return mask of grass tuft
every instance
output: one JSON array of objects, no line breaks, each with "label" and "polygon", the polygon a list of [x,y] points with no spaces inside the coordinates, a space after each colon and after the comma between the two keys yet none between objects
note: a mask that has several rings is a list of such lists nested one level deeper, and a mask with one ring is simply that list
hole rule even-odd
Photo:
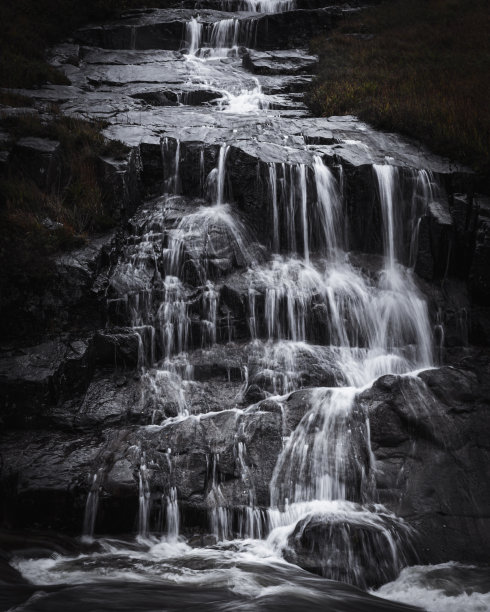
[{"label": "grass tuft", "polygon": [[354,114],[382,129],[397,131],[425,142],[433,151],[469,165],[486,176],[490,175],[490,81],[490,9],[487,0],[475,0],[469,4],[466,0],[393,0],[365,10],[339,27],[330,38],[316,38],[311,45],[320,56],[319,74],[306,100],[314,112],[323,116]]},{"label": "grass tuft", "polygon": [[[145,6],[145,0],[76,0],[1,0],[0,5],[0,83],[3,88],[29,88],[43,85],[48,82],[55,84],[69,84],[68,78],[45,61],[45,49],[57,42],[81,25],[91,21],[102,21],[116,16],[125,10]],[[153,0],[149,3],[153,6],[170,6],[169,0]]]},{"label": "grass tuft", "polygon": [[7,296],[14,290],[17,295],[34,291],[41,294],[45,284],[52,275],[51,256],[83,245],[91,234],[103,232],[114,226],[115,220],[111,214],[114,204],[111,195],[106,193],[100,170],[100,156],[126,157],[130,150],[123,143],[106,141],[100,131],[106,124],[62,116],[55,116],[49,121],[42,121],[38,115],[26,114],[6,117],[0,120],[0,127],[4,129],[16,140],[24,136],[47,138],[60,142],[59,163],[59,178],[49,190],[40,188],[20,163],[11,163],[0,178],[0,224],[2,228],[0,235],[0,294]]}]

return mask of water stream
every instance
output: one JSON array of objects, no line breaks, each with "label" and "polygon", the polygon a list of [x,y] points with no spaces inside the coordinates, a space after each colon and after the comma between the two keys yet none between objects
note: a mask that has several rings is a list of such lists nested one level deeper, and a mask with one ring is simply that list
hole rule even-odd
[{"label": "water stream", "polygon": [[[205,389],[195,370],[195,355],[240,351],[240,363],[229,360],[230,401],[218,408],[232,417],[235,434],[232,458],[211,449],[204,459],[207,522],[197,542],[185,528],[190,510],[181,506],[181,491],[187,484],[180,482],[174,465],[181,451],[177,446],[160,450],[167,480],[162,490],[152,490],[156,462],[139,447],[137,539],[116,540],[101,536],[96,529],[103,473],[93,473],[86,505],[85,538],[94,548],[78,554],[15,560],[23,575],[42,587],[19,610],[86,610],[91,597],[103,610],[186,610],[197,605],[204,610],[403,610],[397,600],[443,610],[450,597],[421,581],[426,569],[402,569],[415,561],[411,529],[403,519],[377,502],[374,459],[371,449],[369,417],[356,402],[359,393],[385,374],[405,375],[435,365],[433,331],[426,301],[418,288],[412,271],[419,219],[440,188],[432,175],[424,169],[400,169],[389,162],[372,165],[372,188],[379,216],[380,240],[374,267],[358,264],[350,230],[342,166],[323,155],[321,148],[284,139],[281,146],[289,158],[258,164],[246,185],[267,194],[267,211],[247,212],[240,202],[245,189],[233,183],[237,173],[233,122],[277,119],[277,94],[264,91],[263,82],[242,68],[238,59],[255,41],[255,22],[230,15],[209,23],[196,11],[185,25],[181,51],[175,53],[175,63],[185,63],[186,85],[218,93],[206,106],[193,108],[209,128],[212,116],[231,115],[221,141],[211,139],[195,154],[186,140],[163,135],[160,145],[163,172],[162,194],[144,205],[130,223],[118,261],[111,271],[107,299],[114,321],[122,321],[138,337],[138,371],[144,390],[144,401],[156,405],[150,430],[164,435],[174,427],[204,427],[218,410],[200,411],[193,399]],[[248,444],[247,416],[261,410],[259,399],[270,401],[282,415],[284,431],[264,504]],[[295,564],[290,539],[319,524],[325,575],[336,583],[303,571]],[[294,8],[291,0],[245,0],[232,8],[255,14],[286,11]],[[291,432],[284,419],[289,393],[311,386],[302,415]],[[234,505],[222,462],[232,460],[237,475]],[[241,325],[225,297],[234,291],[246,324]],[[466,596],[465,610],[477,610],[476,597]],[[231,280],[238,275],[245,285],[237,290]],[[305,384],[308,375],[329,383]],[[266,233],[262,231],[259,214],[268,217]],[[381,600],[367,592],[381,585]],[[233,383],[231,371],[241,371],[241,380]],[[197,176],[199,195],[189,184]],[[135,49],[137,34],[133,29],[130,46]],[[159,526],[154,519],[157,506],[160,510]]]}]

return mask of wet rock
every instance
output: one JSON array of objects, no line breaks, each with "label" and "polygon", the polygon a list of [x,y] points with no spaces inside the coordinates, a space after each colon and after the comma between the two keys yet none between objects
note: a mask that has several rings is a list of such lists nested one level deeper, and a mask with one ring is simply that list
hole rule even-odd
[{"label": "wet rock", "polygon": [[142,188],[140,178],[140,157],[138,149],[133,149],[127,152],[122,152],[123,159],[118,159],[106,156],[98,158],[97,170],[105,189],[105,193],[106,201],[112,205],[108,207],[108,214],[112,217],[114,221],[120,221],[127,218],[135,212],[137,206],[141,203],[142,197]]},{"label": "wet rock", "polygon": [[479,198],[475,204],[479,209],[479,213],[476,234],[476,241],[474,253],[469,275],[469,280],[470,288],[476,300],[485,305],[490,305],[490,202],[488,198]]},{"label": "wet rock", "polygon": [[78,67],[80,60],[80,46],[73,43],[62,43],[51,49],[49,53],[51,63],[56,66],[62,66],[66,64],[70,64]]},{"label": "wet rock", "polygon": [[243,375],[243,366],[247,361],[248,346],[236,344],[230,344],[224,346],[220,345],[207,349],[197,349],[190,354],[189,362],[193,369],[194,379],[200,381],[220,377],[224,379],[242,381]]},{"label": "wet rock", "polygon": [[166,91],[150,91],[132,94],[133,98],[141,100],[152,106],[177,106],[180,104],[190,105],[194,106],[199,105],[206,104],[221,97],[220,92],[204,89]]},{"label": "wet rock", "polygon": [[108,365],[117,368],[135,367],[138,363],[140,351],[141,338],[134,330],[129,329],[118,332],[97,332],[94,337],[94,357],[98,365]]},{"label": "wet rock", "polygon": [[101,306],[101,301],[104,291],[104,277],[99,275],[110,262],[114,253],[115,235],[114,231],[103,236],[93,239],[84,247],[73,250],[54,259],[54,267],[55,273],[53,279],[47,284],[45,292],[40,297],[40,305],[43,324],[47,321],[56,322],[59,327],[70,327],[75,326],[79,329],[92,329],[103,327],[105,306]]},{"label": "wet rock", "polygon": [[137,424],[151,424],[153,408],[150,401],[145,402],[144,389],[142,382],[131,377],[121,379],[121,377],[99,374],[93,378],[79,405],[71,409],[66,404],[57,411],[58,424],[63,414],[72,414],[70,426],[76,429],[91,430],[95,428],[105,428],[124,425]]},{"label": "wet rock", "polygon": [[153,106],[175,106],[178,104],[177,100],[177,96],[174,92],[166,91],[157,91],[153,92],[144,92],[131,95],[133,98],[144,101],[144,102]]},{"label": "wet rock", "polygon": [[59,142],[47,139],[34,137],[27,137],[19,139],[16,143],[11,155],[10,164],[17,164],[21,169],[24,175],[31,179],[42,189],[50,191],[58,185],[61,174],[61,150]]},{"label": "wet rock", "polygon": [[218,543],[218,539],[216,535],[202,534],[196,534],[187,539],[187,544],[193,548],[208,547],[216,545]]},{"label": "wet rock", "polygon": [[[159,49],[178,50],[182,48],[185,30],[185,24],[189,22],[194,15],[194,11],[189,9],[159,10],[155,9],[133,16],[128,16],[127,20],[110,23],[100,26],[84,28],[75,33],[76,41],[84,45],[109,49]],[[240,13],[236,16],[239,21],[239,30],[238,39],[240,44],[248,47],[255,46],[262,49],[278,49],[305,44],[315,31],[327,31],[344,15],[349,13],[349,9],[344,9],[337,7],[330,7],[308,10],[296,10],[273,14],[263,13]],[[204,27],[204,36],[205,40],[211,37],[212,25],[221,19],[229,18],[229,13],[211,10],[203,10],[199,12],[200,20]]]},{"label": "wet rock", "polygon": [[[359,401],[369,411],[372,447],[376,460],[376,483],[379,500],[399,515],[407,519],[417,532],[416,546],[422,562],[437,563],[455,558],[477,561],[484,558],[483,550],[488,544],[488,519],[482,509],[489,505],[490,494],[484,473],[490,452],[487,414],[489,407],[485,386],[478,383],[478,374],[471,371],[445,367],[420,373],[418,380],[390,376],[389,384],[384,376],[371,389],[360,394]],[[489,377],[488,355],[480,367],[480,375]],[[456,534],[455,525],[460,523],[460,532]]]},{"label": "wet rock", "polygon": [[43,342],[54,333],[71,332],[75,329],[77,335],[88,334],[105,325],[105,304],[101,303],[104,292],[103,268],[109,264],[114,253],[115,232],[91,239],[87,245],[52,258],[51,274],[47,275],[42,290],[27,287],[22,292],[14,289],[1,295],[0,303],[3,317],[2,332],[5,340],[9,339],[26,345]]},{"label": "wet rock", "polygon": [[404,527],[387,513],[378,515],[378,520],[372,520],[367,511],[353,505],[330,514],[313,514],[299,521],[288,539],[288,545],[284,553],[286,560],[295,563],[304,569],[331,579],[349,583],[364,589],[378,587],[385,583],[395,579],[406,560],[394,557],[394,547],[396,540],[405,540]]},{"label": "wet rock", "polygon": [[72,342],[53,341],[29,348],[3,353],[0,362],[0,381],[1,411],[0,415],[4,425],[25,427],[33,425],[46,417],[49,409],[64,397],[83,392],[89,382],[93,370],[90,341],[79,340]]},{"label": "wet rock", "polygon": [[453,221],[450,212],[448,204],[444,202],[431,202],[428,209],[428,213],[421,218],[419,227],[417,260],[416,261],[415,270],[418,275],[429,280],[433,280],[441,278],[447,274],[449,268],[451,251],[453,245],[454,231]]},{"label": "wet rock", "polygon": [[80,533],[86,496],[83,490],[83,480],[96,456],[101,441],[94,435],[77,436],[53,431],[39,430],[28,432],[11,432],[2,436],[1,443],[1,455],[2,461],[1,474],[2,520],[3,524],[12,528],[23,527],[50,529]]},{"label": "wet rock", "polygon": [[250,52],[244,55],[242,59],[242,64],[244,68],[256,74],[296,74],[307,73],[313,71],[317,64],[318,60],[317,56],[307,55],[297,51],[296,52],[290,51],[282,53],[278,51],[273,53],[269,52],[268,53]]}]

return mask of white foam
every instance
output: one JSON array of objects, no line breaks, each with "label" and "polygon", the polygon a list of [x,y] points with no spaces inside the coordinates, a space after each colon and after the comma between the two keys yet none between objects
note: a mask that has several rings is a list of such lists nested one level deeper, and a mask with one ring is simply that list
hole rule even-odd
[{"label": "white foam", "polygon": [[464,585],[460,586],[463,592],[451,594],[436,586],[440,586],[441,580],[432,585],[430,581],[430,573],[436,570],[448,571],[448,575],[445,581],[450,589],[455,583],[451,578],[451,570],[456,568],[475,569],[470,566],[463,566],[452,562],[438,565],[416,566],[405,568],[396,580],[384,585],[372,594],[383,598],[422,607],[429,612],[488,612],[490,608],[490,592],[485,593],[473,592],[464,592]]}]

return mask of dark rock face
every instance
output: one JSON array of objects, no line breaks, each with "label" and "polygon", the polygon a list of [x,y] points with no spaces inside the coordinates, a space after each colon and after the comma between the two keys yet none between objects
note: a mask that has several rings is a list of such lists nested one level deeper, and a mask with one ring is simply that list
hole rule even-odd
[{"label": "dark rock face", "polygon": [[[107,234],[92,238],[86,245],[63,254],[51,256],[50,270],[45,272],[43,289],[24,286],[22,293],[14,286],[11,291],[4,291],[0,297],[0,307],[2,314],[1,330],[4,337],[27,344],[42,341],[51,334],[64,332],[71,333],[75,328],[78,335],[91,332],[103,326],[105,305],[103,297],[103,278],[102,269],[111,265],[111,257],[115,256],[117,229]],[[107,204],[107,212],[114,221],[121,223],[131,215],[141,200],[141,188],[138,150],[131,150],[123,161],[107,157],[96,159],[96,171],[104,188],[104,199]],[[58,143],[36,138],[19,139],[14,148],[15,152],[9,159],[8,171],[20,172],[38,184],[48,194],[71,180],[62,162],[62,152]],[[46,218],[41,221],[46,230],[58,230],[62,225]]]},{"label": "dark rock face", "polygon": [[488,265],[490,254],[490,204],[488,199],[482,198],[475,202],[480,211],[477,224],[474,255],[470,271],[470,288],[476,299],[487,306],[490,306],[490,274]]},{"label": "dark rock face", "polygon": [[[406,528],[402,523],[398,524],[389,514],[384,515],[378,524],[362,521],[362,508],[358,508],[359,522],[353,521],[353,514],[345,515],[312,515],[298,522],[288,541],[288,547],[285,552],[285,558],[303,568],[331,579],[350,583],[364,589],[377,587],[394,579],[402,567],[409,562],[409,558],[394,558],[392,545],[395,540],[407,540]],[[373,563],[373,559],[378,559],[377,563]]]},{"label": "dark rock face", "polygon": [[[97,530],[103,531],[133,530],[137,511],[138,477],[143,455],[148,466],[155,519],[161,498],[172,485],[177,487],[185,531],[206,528],[212,487],[219,481],[223,505],[235,513],[249,503],[248,493],[253,486],[257,509],[269,507],[269,484],[282,444],[282,437],[293,431],[308,410],[311,390],[293,392],[282,405],[268,399],[246,410],[226,410],[191,417],[161,426],[149,425],[157,412],[162,419],[171,396],[160,393],[158,407],[141,382],[126,374],[94,379],[76,406],[72,401],[46,410],[47,400],[42,394],[52,373],[50,369],[37,383],[39,404],[43,402],[45,419],[55,425],[55,429],[5,433],[2,438],[2,493],[4,522],[19,527],[32,523],[31,504],[36,506],[36,524],[41,527],[54,527],[78,531],[82,521],[90,474],[100,470],[103,475]],[[376,499],[416,529],[415,548],[421,561],[435,563],[463,556],[469,561],[486,560],[488,490],[482,487],[490,452],[485,419],[488,408],[487,382],[488,366],[477,372],[446,367],[422,372],[418,378],[386,376],[358,396],[359,407],[369,413],[372,449],[375,459]],[[348,580],[372,586],[376,581],[368,571],[369,547],[376,546],[377,528],[367,525],[347,528],[341,519],[323,518],[298,525],[290,538],[288,557],[315,572],[340,580],[347,569],[333,563],[331,549],[324,549],[325,536],[337,543],[339,560],[349,541],[360,541],[359,550],[353,552],[359,573]],[[246,452],[240,459],[237,444],[241,443]],[[118,519],[114,524],[112,513],[117,508]],[[23,410],[24,420],[32,418]],[[360,531],[354,538],[352,528]],[[27,449],[19,456],[18,448]]]},{"label": "dark rock face", "polygon": [[[142,531],[141,516],[148,516],[148,530],[162,533],[171,502],[178,504],[181,531],[195,545],[212,544],[220,537],[264,536],[270,527],[271,490],[279,475],[289,473],[277,464],[294,432],[303,427],[304,452],[313,447],[329,414],[318,410],[318,395],[351,384],[349,364],[338,356],[348,347],[353,361],[366,357],[369,333],[357,333],[358,302],[386,314],[387,348],[413,305],[390,319],[389,306],[399,287],[390,286],[378,304],[368,300],[387,276],[385,222],[379,175],[390,160],[393,199],[404,204],[389,210],[400,227],[397,261],[415,270],[413,295],[426,296],[440,361],[454,364],[409,375],[385,375],[357,391],[346,415],[340,415],[342,443],[348,450],[336,479],[343,490],[337,512],[314,511],[297,522],[288,537],[285,557],[312,572],[367,588],[392,579],[404,563],[413,563],[412,545],[424,563],[451,560],[488,561],[489,537],[487,470],[489,458],[489,352],[468,347],[490,341],[488,207],[485,198],[471,195],[472,175],[394,135],[380,133],[352,118],[308,118],[296,100],[316,59],[300,50],[279,50],[300,45],[351,12],[337,7],[318,8],[316,0],[302,0],[298,9],[275,14],[240,13],[231,18],[210,0],[200,14],[202,55],[192,55],[187,34],[195,8],[134,12],[117,22],[78,31],[77,44],[61,45],[52,59],[73,81],[67,89],[46,89],[35,94],[42,103],[59,97],[66,112],[102,117],[110,123],[105,135],[131,145],[127,159],[100,158],[97,170],[105,184],[117,230],[53,261],[53,278],[41,296],[26,296],[26,311],[44,324],[34,347],[4,349],[0,359],[0,519],[5,526],[50,528],[77,534],[93,520],[96,534]],[[43,189],[49,189],[57,170],[57,144],[28,140],[8,154],[23,160]],[[209,55],[215,26],[225,19],[236,34],[205,83],[192,72],[192,63]],[[323,236],[324,219],[338,199],[340,223],[334,224],[340,245],[335,254],[343,300],[331,300],[335,278],[322,289],[314,272],[330,273],[327,254],[337,236]],[[242,114],[233,106],[245,87],[270,98],[273,113]],[[393,367],[411,353],[413,340],[403,341]],[[320,209],[322,179],[329,196]],[[407,556],[395,555],[393,544],[402,544]],[[335,458],[336,445],[323,450],[328,459]],[[220,513],[221,527],[210,525]]]},{"label": "dark rock face", "polygon": [[62,170],[60,142],[40,138],[30,137],[26,137],[18,140],[15,144],[9,163],[18,165],[22,168],[22,172],[34,181],[40,188],[51,192],[57,185],[60,179]]},{"label": "dark rock face", "polygon": [[[163,426],[149,424],[173,415],[171,387],[166,395],[162,386],[156,400],[143,381],[122,372],[114,376],[96,377],[79,400],[53,406],[43,415],[52,429],[6,433],[2,439],[2,461],[3,521],[10,526],[21,527],[32,524],[31,505],[37,505],[35,523],[39,528],[55,527],[76,532],[80,530],[91,475],[98,472],[102,475],[97,531],[114,533],[133,530],[137,511],[139,469],[144,459],[148,465],[154,521],[162,498],[172,485],[177,487],[180,509],[185,518],[184,531],[207,527],[213,487],[219,484],[222,504],[233,514],[249,504],[249,491],[253,488],[257,507],[267,508],[269,503],[269,484],[282,443],[282,435],[288,435],[307,409],[300,397],[290,399],[283,408],[278,405],[263,403],[250,410],[225,410],[198,415]],[[207,400],[201,390],[198,407],[201,413]],[[18,447],[29,449],[19,457]],[[224,381],[218,379],[215,384],[225,386]],[[70,519],[63,526],[69,508]],[[111,513],[117,508],[117,522]],[[152,528],[158,529],[159,523],[152,522]],[[240,455],[239,444],[245,449]]]},{"label": "dark rock face", "polygon": [[[149,11],[128,19],[123,23],[117,22],[95,27],[83,28],[76,33],[76,41],[84,45],[108,49],[135,49],[139,50],[158,49],[178,50],[182,48],[186,25],[194,15],[194,11],[190,9],[174,9]],[[336,7],[302,10],[295,10],[282,13],[238,13],[237,18],[240,22],[239,43],[245,46],[261,49],[279,49],[291,46],[307,44],[313,33],[321,30],[328,31],[344,14],[348,14],[349,10]],[[229,14],[219,11],[204,9],[198,13],[205,29],[204,35],[205,39],[210,38],[212,25],[221,19],[229,18]]]},{"label": "dark rock face", "polygon": [[252,72],[258,74],[294,74],[307,73],[313,71],[317,63],[317,56],[307,56],[298,52],[288,51],[281,53],[282,52],[268,53],[248,52],[243,56],[242,63],[243,67]]},{"label": "dark rock face", "polygon": [[419,380],[407,378],[383,377],[372,388],[359,396],[360,402],[370,413],[372,447],[376,458],[376,483],[379,500],[413,525],[419,535],[416,548],[422,562],[434,563],[453,558],[471,558],[476,561],[485,561],[489,529],[488,518],[483,510],[490,502],[488,487],[482,486],[490,449],[488,442],[488,384],[489,364],[487,359],[475,372],[447,367],[421,372]]},{"label": "dark rock face", "polygon": [[446,273],[448,267],[453,235],[453,222],[448,206],[438,202],[432,202],[429,208],[428,213],[421,218],[419,230],[418,243],[418,249],[416,265],[416,271],[418,275],[429,280],[434,280],[438,278],[442,278]]},{"label": "dark rock face", "polygon": [[92,356],[89,342],[80,340],[72,342],[48,342],[31,349],[26,349],[2,355],[0,362],[1,418],[4,425],[13,426],[28,426],[39,421],[46,415],[45,409],[59,400],[79,391],[84,391],[88,384],[93,371]]}]

